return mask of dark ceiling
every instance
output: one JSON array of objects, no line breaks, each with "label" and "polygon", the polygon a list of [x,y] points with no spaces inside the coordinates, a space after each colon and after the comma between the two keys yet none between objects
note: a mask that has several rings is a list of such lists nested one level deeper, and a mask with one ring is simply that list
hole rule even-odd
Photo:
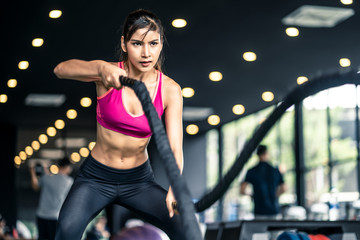
[{"label": "dark ceiling", "polygon": [[[339,0],[277,1],[260,0],[244,1],[125,1],[113,0],[99,1],[80,0],[76,1],[8,1],[6,6],[1,7],[1,52],[2,59],[0,93],[6,93],[9,98],[7,103],[0,105],[0,116],[2,120],[24,127],[47,127],[59,118],[65,118],[66,109],[73,108],[78,109],[79,117],[71,122],[72,126],[95,126],[95,103],[89,109],[80,107],[79,100],[86,95],[96,101],[95,84],[57,79],[52,71],[58,62],[74,58],[87,60],[100,59],[108,61],[116,61],[115,48],[120,37],[119,29],[128,13],[138,8],[153,10],[161,19],[165,27],[168,43],[165,47],[165,73],[176,81],[183,87],[191,87],[195,89],[195,96],[189,99],[184,99],[184,106],[211,107],[221,118],[222,123],[238,118],[232,111],[232,105],[240,103],[246,107],[246,114],[259,110],[280,100],[291,89],[296,86],[297,76],[304,75],[309,77],[330,71],[335,71],[340,68],[338,61],[342,56],[351,59],[353,66],[360,66],[360,4],[358,0],[346,7]],[[288,37],[285,33],[285,26],[281,23],[281,19],[299,7],[306,4],[310,5],[329,6],[355,9],[355,15],[333,28],[299,28],[301,36],[294,38]],[[27,107],[24,103],[25,97],[31,93],[66,93],[66,102],[60,108]],[[185,18],[189,24],[183,29],[176,29],[171,26],[171,21],[176,18]],[[270,90],[276,95],[273,103],[265,103],[261,98],[261,92]],[[221,71],[224,77],[221,82],[211,82],[208,77],[210,71]],[[247,51],[256,52],[258,60],[254,62],[247,62],[242,59],[242,54]],[[48,12],[54,9],[60,9],[63,13],[60,19],[49,19]],[[44,38],[44,45],[39,48],[31,47],[31,40],[37,37]],[[20,60],[29,60],[30,66],[28,70],[22,71],[16,67]],[[9,78],[17,78],[18,86],[12,90],[6,87]],[[202,132],[211,128],[205,120],[198,123]]]}]

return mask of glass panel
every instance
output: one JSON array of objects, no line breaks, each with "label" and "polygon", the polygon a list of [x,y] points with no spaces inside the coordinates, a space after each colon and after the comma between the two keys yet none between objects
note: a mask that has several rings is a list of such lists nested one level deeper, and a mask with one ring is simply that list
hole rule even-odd
[{"label": "glass panel", "polygon": [[357,155],[356,145],[355,124],[355,115],[356,93],[356,89],[354,85],[345,85],[340,87],[329,89],[329,102],[331,122],[331,160],[338,162],[351,160],[355,160]]},{"label": "glass panel", "polygon": [[296,199],[295,181],[296,181],[295,176],[296,176],[295,171],[289,171],[284,174],[283,175],[284,181],[286,185],[286,192],[280,196],[279,201],[279,202],[281,205],[286,204],[292,204],[296,203],[297,197]]},{"label": "glass panel", "polygon": [[320,166],[316,168],[309,171],[305,174],[305,179],[306,193],[305,197],[307,206],[311,206],[313,204],[318,202],[322,199],[324,194],[328,193],[329,189],[329,178],[328,176],[329,172],[329,168],[327,167]]},{"label": "glass panel", "polygon": [[206,150],[207,161],[206,165],[207,169],[206,171],[207,177],[207,188],[210,189],[214,186],[215,186],[218,181],[219,175],[219,142],[218,140],[219,136],[218,131],[214,129],[207,132],[206,137],[207,141]]},{"label": "glass panel", "polygon": [[326,112],[327,104],[327,91],[323,91],[315,95],[307,98],[303,101],[303,117],[304,145],[304,149],[305,167],[316,167],[320,165],[326,165],[328,162],[328,147],[327,120]]},{"label": "glass panel", "polygon": [[358,188],[357,187],[357,174],[356,161],[352,161],[350,162],[334,166],[332,170],[332,178],[333,184],[339,192],[356,192]]}]

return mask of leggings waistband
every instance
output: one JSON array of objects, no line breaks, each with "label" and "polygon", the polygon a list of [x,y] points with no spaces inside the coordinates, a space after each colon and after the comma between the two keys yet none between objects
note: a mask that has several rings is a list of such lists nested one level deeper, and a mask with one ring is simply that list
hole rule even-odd
[{"label": "leggings waistband", "polygon": [[91,154],[84,160],[84,161],[80,168],[79,175],[83,177],[90,178],[101,181],[105,182],[114,183],[126,183],[133,182],[146,181],[153,178],[153,172],[149,160],[142,164],[136,167],[128,169],[118,169],[110,167],[100,162],[93,158]]}]

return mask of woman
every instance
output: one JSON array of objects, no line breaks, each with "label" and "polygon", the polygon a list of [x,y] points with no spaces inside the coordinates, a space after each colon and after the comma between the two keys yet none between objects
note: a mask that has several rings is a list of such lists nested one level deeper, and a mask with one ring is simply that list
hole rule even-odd
[{"label": "woman", "polygon": [[97,139],[96,144],[91,153],[82,165],[71,189],[61,209],[57,229],[56,239],[80,239],[87,224],[107,205],[113,203],[119,204],[131,210],[149,222],[158,227],[168,234],[171,239],[184,239],[179,216],[175,215],[172,205],[176,200],[170,186],[168,192],[155,183],[153,174],[148,159],[147,147],[152,133],[139,101],[132,89],[121,85],[118,77],[122,75],[142,81],[148,90],[160,118],[165,113],[165,121],[168,138],[178,166],[181,173],[183,168],[182,137],[182,102],[181,89],[175,81],[164,75],[161,71],[162,50],[164,38],[163,28],[157,16],[147,10],[138,10],[129,14],[125,21],[121,43],[121,53],[120,62],[107,62],[99,60],[85,61],[74,59],[63,62],[56,66],[54,72],[58,78],[64,78],[96,83],[97,96]]}]

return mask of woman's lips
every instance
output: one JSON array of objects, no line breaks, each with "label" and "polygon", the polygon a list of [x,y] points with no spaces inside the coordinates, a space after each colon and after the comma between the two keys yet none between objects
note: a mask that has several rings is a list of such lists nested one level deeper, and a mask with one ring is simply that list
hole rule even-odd
[{"label": "woman's lips", "polygon": [[151,63],[151,61],[143,61],[145,62],[140,62],[140,64],[144,67],[148,67]]}]

